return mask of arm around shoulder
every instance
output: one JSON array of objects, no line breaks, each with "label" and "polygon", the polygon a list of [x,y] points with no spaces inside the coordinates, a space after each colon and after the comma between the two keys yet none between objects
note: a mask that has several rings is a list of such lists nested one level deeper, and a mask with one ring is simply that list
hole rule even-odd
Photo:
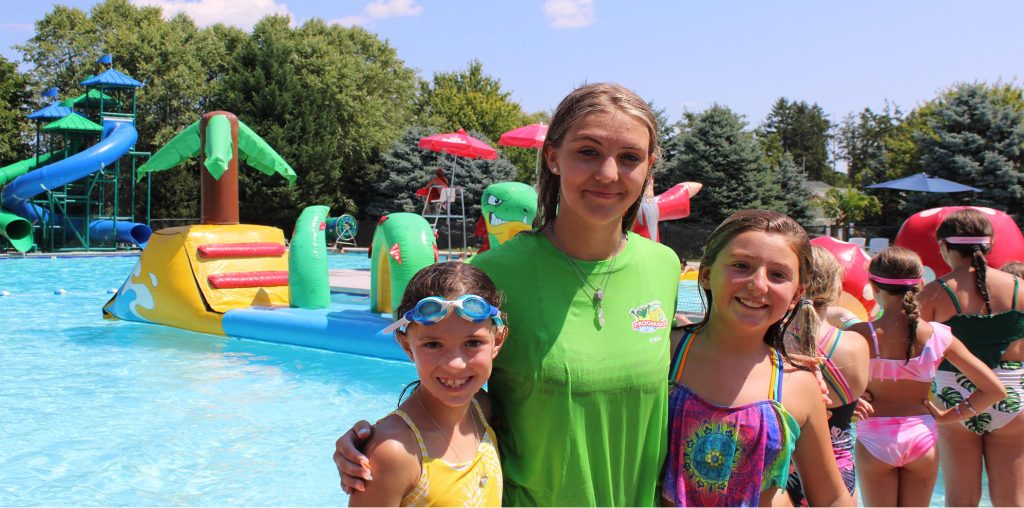
[{"label": "arm around shoulder", "polygon": [[380,423],[367,445],[366,453],[369,459],[371,469],[374,473],[374,480],[365,482],[365,491],[355,491],[350,495],[349,506],[399,506],[403,497],[413,488],[418,480],[421,469],[418,447],[413,436],[399,427],[400,423],[393,421]]}]

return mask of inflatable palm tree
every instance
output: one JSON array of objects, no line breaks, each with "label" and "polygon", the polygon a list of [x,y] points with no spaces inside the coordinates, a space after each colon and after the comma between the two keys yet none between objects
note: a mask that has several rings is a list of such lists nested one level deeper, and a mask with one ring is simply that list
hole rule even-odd
[{"label": "inflatable palm tree", "polygon": [[148,172],[162,171],[179,165],[198,154],[201,158],[201,164],[207,171],[202,171],[201,192],[202,224],[239,224],[238,175],[238,163],[239,157],[250,166],[268,175],[278,174],[287,179],[291,185],[296,179],[296,174],[283,158],[272,149],[263,139],[231,113],[222,111],[213,111],[205,114],[201,119],[180,132],[138,169],[139,180]]}]

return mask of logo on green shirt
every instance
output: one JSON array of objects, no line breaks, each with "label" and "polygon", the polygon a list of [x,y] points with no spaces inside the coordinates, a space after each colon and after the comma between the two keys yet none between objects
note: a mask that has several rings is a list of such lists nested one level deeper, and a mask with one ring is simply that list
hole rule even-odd
[{"label": "logo on green shirt", "polygon": [[633,318],[632,326],[635,331],[643,333],[649,333],[668,326],[668,319],[659,299],[649,303],[630,309],[630,314]]}]

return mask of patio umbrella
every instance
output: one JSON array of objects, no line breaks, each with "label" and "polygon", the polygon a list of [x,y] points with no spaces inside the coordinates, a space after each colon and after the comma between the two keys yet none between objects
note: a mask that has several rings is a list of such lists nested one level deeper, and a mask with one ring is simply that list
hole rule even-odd
[{"label": "patio umbrella", "polygon": [[[418,147],[456,156],[465,157],[472,159],[483,159],[492,160],[497,159],[497,151],[486,143],[467,134],[461,127],[457,132],[438,134],[420,138]],[[454,186],[455,176],[455,171],[453,171],[451,185]]]},{"label": "patio umbrella", "polygon": [[498,142],[499,145],[506,146],[540,149],[543,145],[548,129],[548,125],[541,123],[537,123],[520,127],[509,131],[501,135]]},{"label": "patio umbrella", "polygon": [[430,150],[473,159],[479,158],[491,160],[498,158],[496,150],[484,142],[468,135],[461,127],[457,132],[440,134],[424,137],[419,140],[418,146]]},{"label": "patio umbrella", "polygon": [[536,123],[517,128],[502,134],[499,139],[498,144],[503,146],[507,146],[537,149],[537,160],[535,166],[535,174],[539,172],[541,152],[540,150],[543,146],[548,129],[548,125],[541,123]]},{"label": "patio umbrella", "polygon": [[923,192],[942,193],[949,193],[970,191],[973,192],[982,192],[980,189],[937,177],[930,177],[923,173],[919,173],[911,176],[867,186],[866,188],[877,189],[890,189]]}]

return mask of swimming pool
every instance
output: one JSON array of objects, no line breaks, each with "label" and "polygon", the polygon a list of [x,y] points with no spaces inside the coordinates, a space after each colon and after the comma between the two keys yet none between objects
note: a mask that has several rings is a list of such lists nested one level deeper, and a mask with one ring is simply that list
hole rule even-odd
[{"label": "swimming pool", "polygon": [[[113,258],[0,260],[0,290],[12,293],[0,299],[0,357],[4,362],[0,379],[0,505],[281,505],[304,506],[342,505],[347,502],[330,457],[334,439],[358,419],[376,419],[393,409],[399,390],[416,376],[411,364],[205,335],[161,326],[102,320],[99,309],[133,266],[137,258]],[[347,260],[332,259],[332,267]],[[337,294],[333,298],[361,298]]]},{"label": "swimming pool", "polygon": [[[161,326],[101,320],[100,309],[137,261],[136,256],[120,257],[0,259],[0,290],[11,294],[0,298],[0,433],[0,506],[21,505],[261,505],[319,506],[347,504],[330,457],[334,439],[358,419],[376,420],[394,408],[399,390],[416,376],[410,364],[275,344],[217,337]],[[366,255],[329,255],[331,269],[369,267]],[[696,287],[685,281],[680,290],[680,309],[699,311],[692,294]],[[935,507],[943,504],[941,481],[931,502]],[[359,300],[359,295],[332,295],[336,299]]]}]

